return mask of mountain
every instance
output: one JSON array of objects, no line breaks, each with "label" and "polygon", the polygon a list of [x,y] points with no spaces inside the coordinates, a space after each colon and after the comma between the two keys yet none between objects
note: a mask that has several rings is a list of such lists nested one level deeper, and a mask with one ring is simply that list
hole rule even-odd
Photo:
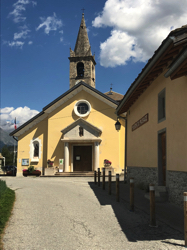
[{"label": "mountain", "polygon": [[13,146],[15,142],[14,143],[15,139],[14,141],[13,137],[9,136],[9,135],[6,131],[1,128],[0,129],[0,152],[2,148],[4,145],[11,146]]}]

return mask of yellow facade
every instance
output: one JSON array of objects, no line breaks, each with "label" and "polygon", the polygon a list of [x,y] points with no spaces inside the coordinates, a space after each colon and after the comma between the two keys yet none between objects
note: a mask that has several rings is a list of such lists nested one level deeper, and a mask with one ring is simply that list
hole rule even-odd
[{"label": "yellow facade", "polygon": [[[22,169],[26,168],[22,164],[22,159],[29,159],[29,165],[33,165],[38,169],[46,168],[48,159],[54,161],[54,166],[59,166],[59,159],[65,159],[64,150],[64,144],[62,130],[80,118],[74,113],[74,107],[77,101],[82,100],[88,100],[91,106],[91,111],[89,115],[83,118],[87,122],[102,131],[100,137],[101,141],[99,145],[99,166],[101,169],[104,165],[104,159],[107,159],[111,161],[115,172],[121,173],[124,168],[125,136],[125,128],[123,123],[121,130],[117,132],[114,125],[116,121],[115,108],[110,105],[106,102],[104,102],[96,97],[96,96],[85,91],[83,89],[57,108],[47,114],[47,117],[18,137],[18,156],[17,161],[18,175],[22,174]],[[92,145],[92,170],[94,170],[95,163],[94,141],[82,141],[78,140],[77,142],[69,142],[69,164],[68,171],[73,173],[73,145]],[[41,144],[41,152],[38,162],[31,162],[30,147],[31,141],[35,138],[39,139]]]},{"label": "yellow facade", "polygon": [[[130,109],[127,116],[128,121],[127,134],[127,143],[128,147],[127,154],[127,166],[140,167],[151,167],[158,168],[158,132],[166,128],[166,148],[167,170],[180,171],[187,171],[186,167],[187,163],[187,144],[183,142],[187,140],[187,118],[185,114],[187,114],[187,106],[185,105],[187,92],[187,80],[185,76],[171,81],[170,78],[165,78],[163,73],[154,81],[138,99]],[[165,87],[166,99],[166,119],[159,123],[158,120],[158,95]],[[145,114],[149,113],[149,121],[132,132],[132,125],[145,115]]]}]

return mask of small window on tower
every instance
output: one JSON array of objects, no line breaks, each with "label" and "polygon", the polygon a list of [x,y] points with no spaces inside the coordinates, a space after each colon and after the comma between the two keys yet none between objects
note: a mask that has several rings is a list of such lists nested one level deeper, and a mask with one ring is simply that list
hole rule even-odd
[{"label": "small window on tower", "polygon": [[77,76],[80,77],[84,77],[84,64],[81,62],[80,61],[77,65]]}]

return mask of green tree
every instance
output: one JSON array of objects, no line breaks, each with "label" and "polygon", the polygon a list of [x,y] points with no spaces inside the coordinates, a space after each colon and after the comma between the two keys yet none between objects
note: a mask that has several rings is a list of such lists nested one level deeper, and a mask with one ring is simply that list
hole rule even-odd
[{"label": "green tree", "polygon": [[6,165],[18,165],[16,164],[17,162],[17,157],[15,154],[15,163],[13,164],[13,161],[14,153],[11,147],[9,147],[5,145],[2,149],[2,154],[4,158],[5,156],[5,159]]}]

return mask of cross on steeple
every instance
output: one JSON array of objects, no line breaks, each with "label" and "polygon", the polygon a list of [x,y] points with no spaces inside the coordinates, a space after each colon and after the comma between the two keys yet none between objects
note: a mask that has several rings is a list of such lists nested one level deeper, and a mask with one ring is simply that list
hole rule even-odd
[{"label": "cross on steeple", "polygon": [[82,15],[83,13],[84,15],[84,10],[86,9],[82,8],[84,9],[80,9],[83,11]]},{"label": "cross on steeple", "polygon": [[112,86],[113,84],[111,82],[110,86],[111,84],[111,88],[110,88],[112,91]]}]

